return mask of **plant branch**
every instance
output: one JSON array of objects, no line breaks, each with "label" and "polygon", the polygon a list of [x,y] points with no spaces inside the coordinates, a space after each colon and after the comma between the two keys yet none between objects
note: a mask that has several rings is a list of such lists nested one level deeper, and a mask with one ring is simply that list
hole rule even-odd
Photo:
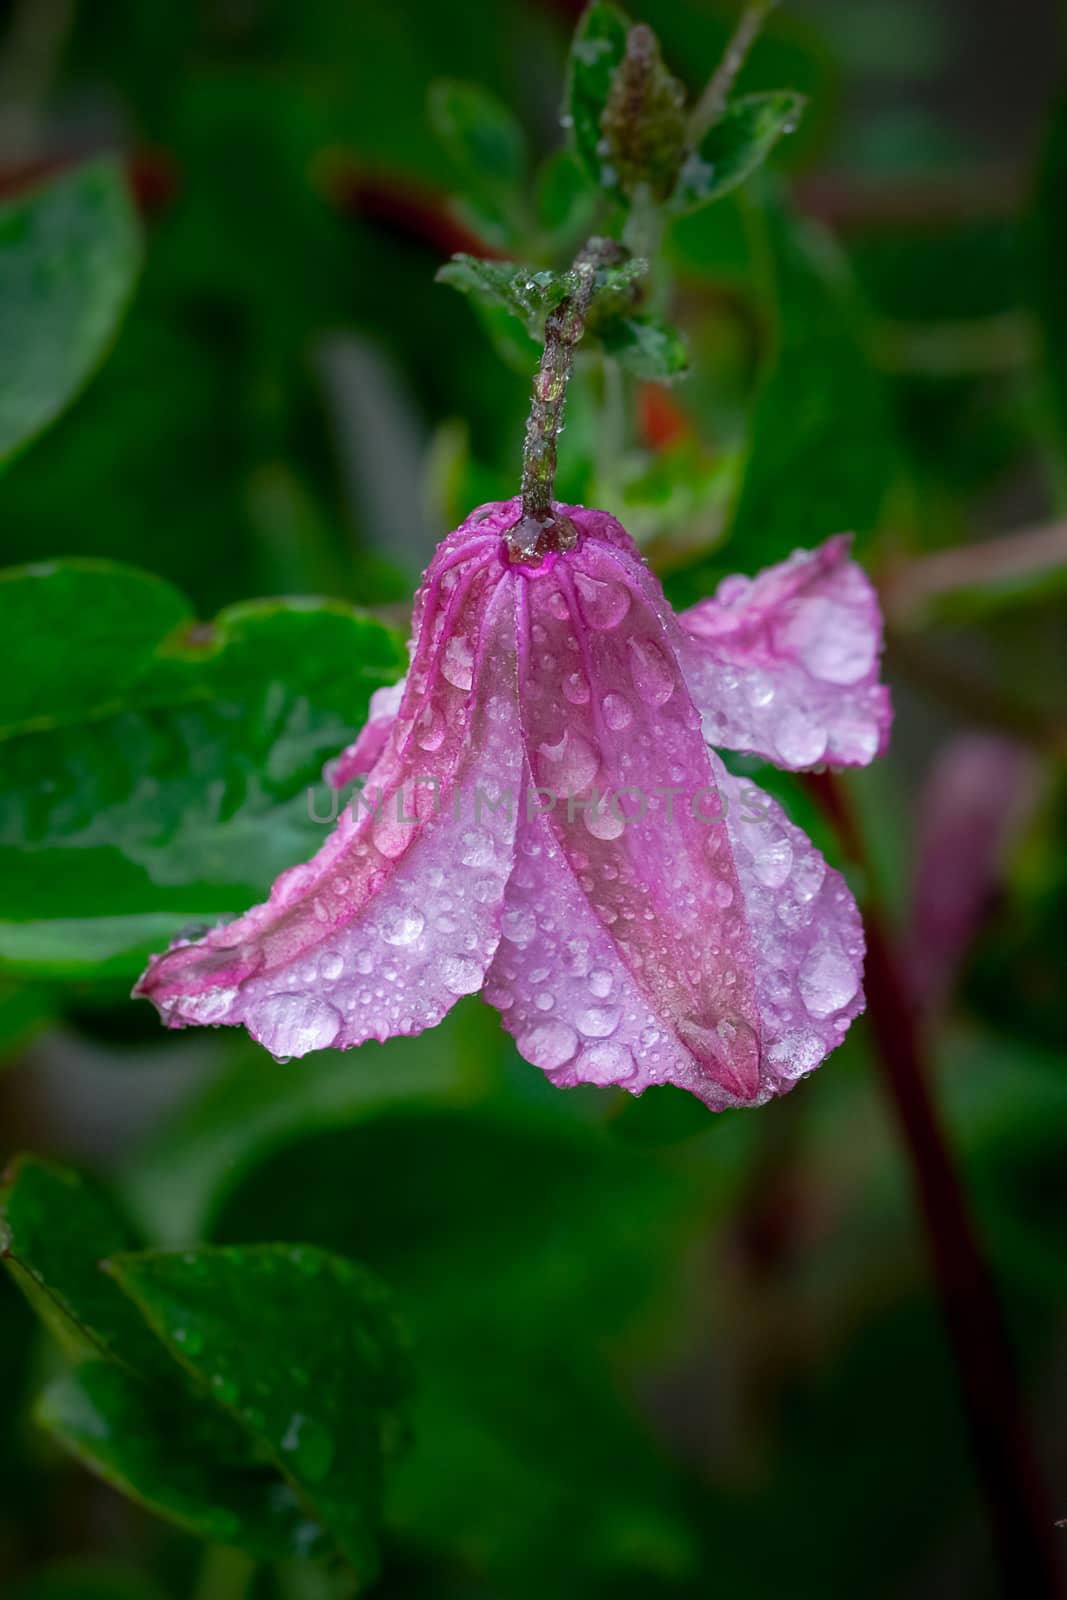
[{"label": "plant branch", "polygon": [[[1015,1357],[992,1277],[973,1226],[967,1198],[933,1100],[917,1022],[879,906],[871,895],[865,914],[867,942],[866,985],[869,1019],[883,1080],[911,1166],[947,1332],[956,1360],[977,1473],[985,1494],[1004,1594],[1008,1597],[1026,1595],[1029,1600],[1054,1600],[1062,1593],[1050,1541],[1052,1518],[1047,1511],[1030,1439]],[[810,777],[810,788],[834,826],[846,852],[872,877],[862,838],[844,791],[830,774]]]},{"label": "plant branch", "polygon": [[690,117],[689,136],[691,148],[697,148],[710,128],[724,112],[730,91],[767,16],[779,0],[749,0],[743,10],[720,63],[705,88]]},{"label": "plant branch", "polygon": [[544,350],[535,380],[524,442],[520,519],[506,536],[514,560],[535,560],[552,548],[566,548],[574,542],[575,532],[567,518],[557,517],[551,508],[557,460],[557,444],[576,347],[582,336],[599,269],[624,257],[619,243],[601,236],[589,239],[570,268],[575,287],[547,316],[544,337]]}]

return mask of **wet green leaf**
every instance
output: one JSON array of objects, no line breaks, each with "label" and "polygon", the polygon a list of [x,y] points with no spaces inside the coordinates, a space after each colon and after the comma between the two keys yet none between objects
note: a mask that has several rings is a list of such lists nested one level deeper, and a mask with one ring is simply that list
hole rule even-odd
[{"label": "wet green leaf", "polygon": [[886,389],[868,351],[865,313],[844,260],[828,236],[772,204],[749,213],[757,260],[765,265],[774,321],[773,345],[759,385],[749,424],[747,460],[732,521],[731,540],[743,553],[747,571],[783,558],[797,546],[814,544],[835,532],[851,530],[861,537],[875,529],[895,466],[895,447]]},{"label": "wet green leaf", "polygon": [[276,873],[317,849],[334,804],[321,780],[322,765],[347,742],[364,719],[369,693],[402,673],[406,655],[392,630],[343,604],[320,601],[263,601],[228,608],[211,624],[196,624],[178,592],[146,575],[104,564],[60,563],[12,572],[0,586],[0,626],[9,629],[19,670],[0,693],[6,727],[4,804],[0,817],[0,866],[5,882],[0,965],[24,975],[134,976],[151,950],[161,948],[180,928],[238,912],[263,895]]},{"label": "wet green leaf", "polygon": [[600,119],[604,150],[600,183],[607,189],[618,188],[632,200],[646,194],[658,203],[666,199],[674,188],[685,152],[687,125],[684,88],[665,67],[657,38],[652,29],[642,24],[629,29],[624,55],[612,78],[609,94]]},{"label": "wet green leaf", "polygon": [[[472,297],[480,309],[503,310],[522,323],[528,334],[537,341],[542,337],[546,316],[577,288],[578,278],[572,269],[560,272],[513,263],[484,260],[459,253],[437,271],[437,279]],[[639,299],[639,283],[648,271],[648,263],[639,258],[632,258],[615,265],[598,267],[586,317],[588,331],[599,333],[602,327]]]},{"label": "wet green leaf", "polygon": [[101,1361],[89,1361],[64,1375],[45,1390],[34,1408],[37,1422],[94,1473],[145,1508],[206,1540],[243,1547],[263,1559],[324,1554],[330,1547],[321,1527],[307,1514],[291,1487],[280,1480],[269,1459],[257,1459],[242,1429],[228,1420],[208,1398],[191,1397],[177,1372],[170,1386],[147,1383],[135,1374]]},{"label": "wet green leaf", "polygon": [[409,1377],[405,1342],[381,1284],[354,1263],[310,1246],[265,1245],[228,1248],[203,1247],[191,1252],[147,1252],[114,1258],[110,1270],[167,1349],[257,1441],[333,1539],[359,1579],[367,1582],[376,1571],[383,1459],[402,1439]]},{"label": "wet green leaf", "polygon": [[729,103],[723,115],[713,124],[696,151],[690,153],[683,165],[671,198],[671,209],[678,212],[690,211],[721,197],[742,183],[765,162],[781,137],[793,131],[805,107],[805,97],[788,91],[778,91],[737,97]]},{"label": "wet green leaf", "polygon": [[35,1156],[23,1155],[10,1167],[0,1192],[0,1256],[12,1277],[71,1360],[110,1357],[134,1370],[169,1375],[170,1364],[134,1309],[99,1265],[110,1254],[135,1248],[139,1241],[107,1192],[88,1177]]},{"label": "wet green leaf", "polygon": [[624,58],[630,18],[609,0],[592,0],[580,18],[570,49],[564,104],[564,114],[575,154],[594,184],[601,186],[605,159],[601,149],[602,139],[601,119],[610,94],[614,73]]},{"label": "wet green leaf", "polygon": [[0,206],[0,347],[4,352],[0,389],[0,462],[9,457],[56,417],[77,393],[106,352],[132,291],[142,255],[139,229],[120,166],[107,160],[85,164]]},{"label": "wet green leaf", "polygon": [[449,156],[456,171],[465,205],[473,211],[475,220],[483,222],[488,238],[509,240],[521,233],[525,211],[524,186],[528,161],[526,139],[520,123],[500,100],[478,84],[442,79],[431,84],[427,102],[431,127]]},{"label": "wet green leaf", "polygon": [[655,382],[668,383],[686,375],[689,362],[688,352],[680,332],[662,319],[653,315],[634,315],[613,320],[598,331],[606,352],[637,377]]}]

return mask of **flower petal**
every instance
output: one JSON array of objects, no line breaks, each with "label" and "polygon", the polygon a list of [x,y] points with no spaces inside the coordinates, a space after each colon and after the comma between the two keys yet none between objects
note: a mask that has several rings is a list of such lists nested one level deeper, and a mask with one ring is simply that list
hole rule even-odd
[{"label": "flower petal", "polygon": [[267,902],[194,944],[179,944],[153,962],[135,992],[151,997],[169,1025],[240,1024],[277,1056],[294,1056],[328,1046],[345,1047],[433,1026],[460,996],[479,989],[498,942],[500,905],[513,858],[514,816],[511,806],[492,805],[515,787],[522,760],[517,710],[513,584],[501,571],[494,541],[477,540],[457,552],[455,542],[431,566],[418,608],[418,640],[400,712],[365,787],[314,860],[279,877]]},{"label": "flower petal", "polygon": [[[524,805],[498,949],[485,989],[524,1056],[560,1083],[619,1083],[635,1093],[659,1081],[681,1084],[716,1109],[767,1097],[760,1073],[755,991],[740,889],[697,712],[686,691],[675,653],[676,639],[659,586],[621,541],[587,537],[573,553],[520,576],[519,679],[524,741],[533,781],[558,799],[543,816],[538,795]],[[564,507],[582,531],[598,531],[603,516]],[[591,802],[619,789],[615,805]]]},{"label": "flower petal", "polygon": [[769,1093],[783,1093],[815,1067],[841,1041],[851,1020],[863,1010],[862,977],[865,948],[860,912],[841,874],[829,867],[804,832],[790,822],[777,802],[747,778],[733,777],[713,752],[712,763],[725,807],[729,841],[741,886],[745,918],[752,952],[764,1081]]},{"label": "flower petal", "polygon": [[750,579],[732,576],[721,583],[716,594],[681,614],[679,619],[686,636],[683,664],[690,692],[701,712],[706,740],[713,746],[749,752],[794,771],[825,762],[835,766],[865,765],[886,746],[891,718],[888,690],[878,682],[883,623],[877,597],[863,570],[849,558],[850,536],[840,535],[812,551],[801,551]]}]

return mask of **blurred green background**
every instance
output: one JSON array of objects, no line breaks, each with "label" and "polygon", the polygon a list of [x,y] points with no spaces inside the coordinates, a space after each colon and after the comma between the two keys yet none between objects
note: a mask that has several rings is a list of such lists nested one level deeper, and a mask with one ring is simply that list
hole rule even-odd
[{"label": "blurred green background", "polygon": [[[163,931],[240,910],[320,840],[305,790],[361,721],[369,689],[398,673],[393,639],[354,618],[351,603],[396,626],[434,543],[477,502],[516,491],[534,345],[509,341],[433,275],[452,250],[505,248],[455,196],[462,180],[426,116],[430,82],[455,77],[490,87],[523,121],[532,148],[525,245],[558,263],[584,213],[557,152],[564,63],[578,8],[558,0],[5,0],[0,5],[0,194],[101,151],[121,152],[147,235],[144,268],[113,350],[73,406],[0,472],[0,553],[5,566],[84,556],[146,569],[183,592],[200,619],[249,599],[312,595],[349,605],[228,613],[226,667],[186,663],[173,703],[126,683],[117,706],[91,701],[101,634],[150,651],[183,610],[169,590],[89,574],[34,634],[5,639],[7,709],[43,657],[54,672],[46,703],[0,717],[0,1148],[38,1152],[99,1176],[152,1245],[306,1241],[363,1261],[386,1282],[414,1343],[413,1442],[387,1467],[381,1597],[901,1597],[994,1595],[989,1533],[909,1180],[864,1023],[808,1084],[757,1113],[710,1114],[680,1093],[557,1092],[516,1057],[493,1012],[465,1000],[435,1034],[281,1066],[243,1037],[168,1035],[127,990]],[[691,349],[693,376],[671,389],[632,382],[618,394],[609,450],[599,364],[580,366],[561,443],[559,497],[605,504],[642,540],[677,603],[849,526],[884,599],[896,722],[890,756],[848,782],[872,862],[862,889],[883,901],[914,996],[936,1091],[1015,1336],[1053,1515],[1067,1517],[1067,783],[1067,522],[1060,519],[1067,482],[1067,103],[1060,96],[1064,20],[1052,0],[792,0],[773,15],[740,85],[802,90],[810,105],[767,180],[670,226],[662,284]],[[0,1584],[18,1600],[309,1599],[330,1593],[312,1568],[246,1564],[155,1518],[87,1473],[38,1428],[30,1412],[57,1360],[12,1283],[0,1279]],[[697,91],[715,66],[736,12],[706,0],[647,0],[669,65]],[[841,851],[800,784],[759,771],[834,861]]]}]

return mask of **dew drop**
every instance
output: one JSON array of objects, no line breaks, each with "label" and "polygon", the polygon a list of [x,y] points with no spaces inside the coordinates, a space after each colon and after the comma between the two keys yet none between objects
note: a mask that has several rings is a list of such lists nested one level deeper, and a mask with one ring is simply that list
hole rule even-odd
[{"label": "dew drop", "polygon": [[602,704],[605,721],[608,727],[614,731],[622,731],[631,724],[633,717],[633,711],[630,703],[624,695],[612,692],[605,695]]},{"label": "dew drop", "polygon": [[379,925],[380,937],[388,944],[396,946],[404,946],[412,944],[419,938],[425,927],[425,916],[414,907],[396,906],[387,909],[382,916]]},{"label": "dew drop", "polygon": [[635,689],[642,700],[648,705],[661,706],[674,694],[675,676],[663,650],[653,640],[631,637],[627,642],[630,659],[630,674]]},{"label": "dew drop", "polygon": [[570,703],[577,705],[582,705],[588,703],[590,696],[589,686],[582,672],[575,671],[565,677],[563,681],[563,694]]},{"label": "dew drop", "polygon": [[567,1064],[574,1056],[578,1048],[578,1036],[574,1028],[555,1018],[534,1025],[517,1038],[517,1045],[522,1055],[534,1065],[548,1072],[555,1071]]},{"label": "dew drop", "polygon": [[589,987],[594,996],[601,999],[606,998],[613,986],[613,975],[605,969],[596,969],[588,976]]},{"label": "dew drop", "polygon": [[798,976],[798,988],[808,1012],[814,1017],[823,1017],[846,1006],[855,995],[859,982],[857,969],[841,951],[830,948],[815,948],[802,963]]},{"label": "dew drop", "polygon": [[580,1030],[587,1037],[601,1039],[610,1037],[616,1030],[621,1019],[621,1010],[616,1006],[592,1006],[580,1011],[576,1019]]},{"label": "dew drop", "polygon": [[470,958],[459,956],[446,956],[441,963],[441,976],[444,987],[451,994],[459,996],[475,993],[481,986],[484,974],[482,966]]},{"label": "dew drop", "polygon": [[584,1081],[603,1086],[630,1082],[637,1074],[637,1065],[628,1046],[614,1042],[605,1042],[586,1047],[580,1055],[575,1067],[576,1074]]},{"label": "dew drop", "polygon": [[322,1425],[297,1412],[290,1420],[280,1446],[291,1461],[293,1474],[298,1478],[312,1483],[319,1482],[326,1477],[334,1461],[335,1444],[332,1436]]},{"label": "dew drop", "polygon": [[322,962],[322,975],[325,980],[332,982],[341,977],[344,969],[344,960],[340,954],[332,952],[324,955]]},{"label": "dew drop", "polygon": [[590,740],[569,727],[556,744],[542,744],[539,748],[539,776],[544,787],[551,789],[558,795],[576,794],[587,788],[598,773],[600,762],[599,752]]},{"label": "dew drop", "polygon": [[575,584],[581,599],[584,618],[590,627],[599,631],[610,631],[619,625],[629,612],[631,605],[630,592],[619,583],[596,579],[582,573],[575,573]]},{"label": "dew drop", "polygon": [[332,1045],[343,1027],[343,1017],[334,1006],[315,996],[292,993],[278,993],[265,998],[249,1008],[247,1022],[252,1035],[275,1056],[297,1057]]},{"label": "dew drop", "polygon": [[506,910],[501,919],[501,931],[503,938],[519,946],[527,944],[536,934],[536,919],[534,913],[526,908]]},{"label": "dew drop", "polygon": [[441,664],[442,673],[449,683],[460,690],[467,691],[472,688],[474,655],[469,640],[463,635],[453,635],[446,644]]},{"label": "dew drop", "polygon": [[774,742],[780,756],[788,766],[798,768],[814,765],[822,758],[826,749],[827,737],[825,729],[798,709],[791,709],[784,713],[775,730]]}]

